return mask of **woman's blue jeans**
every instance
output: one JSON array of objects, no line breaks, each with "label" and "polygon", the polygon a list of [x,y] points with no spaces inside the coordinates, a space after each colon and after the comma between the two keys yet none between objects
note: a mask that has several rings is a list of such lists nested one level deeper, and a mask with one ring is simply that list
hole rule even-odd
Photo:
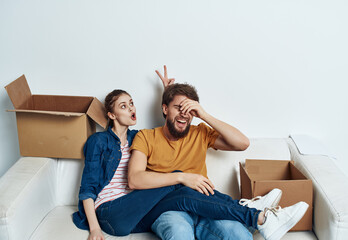
[{"label": "woman's blue jeans", "polygon": [[179,184],[177,185],[154,189],[136,190],[118,199],[102,204],[97,210],[97,216],[102,229],[109,234],[119,236],[123,236],[134,233],[151,231],[151,225],[161,214],[167,211],[185,211],[194,213],[200,216],[215,219],[236,220],[248,226],[256,228],[259,211],[253,208],[244,207],[240,205],[238,200],[234,200],[229,196],[216,191],[214,195],[207,196],[196,191],[188,187]]}]

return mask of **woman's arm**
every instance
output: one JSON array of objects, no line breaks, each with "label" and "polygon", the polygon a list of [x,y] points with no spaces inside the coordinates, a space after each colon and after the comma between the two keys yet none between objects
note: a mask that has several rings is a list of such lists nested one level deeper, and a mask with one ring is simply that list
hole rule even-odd
[{"label": "woman's arm", "polygon": [[81,185],[79,193],[79,199],[84,200],[89,198],[96,199],[97,195],[96,189],[99,184],[100,175],[104,172],[102,168],[101,157],[103,150],[103,140],[98,137],[98,132],[89,137],[84,147],[85,163],[84,169],[82,174]]},{"label": "woman's arm", "polygon": [[84,208],[87,218],[89,226],[90,232],[88,239],[89,240],[105,240],[105,238],[100,227],[95,211],[94,203],[93,199],[89,198],[90,199],[83,200],[83,204]]},{"label": "woman's arm", "polygon": [[87,141],[84,147],[85,165],[81,181],[81,185],[80,189],[79,198],[82,202],[89,226],[90,232],[88,240],[105,240],[98,221],[95,210],[94,200],[98,194],[95,191],[96,187],[98,184],[99,178],[103,171],[101,171],[101,164],[102,142],[96,134],[93,134]]}]

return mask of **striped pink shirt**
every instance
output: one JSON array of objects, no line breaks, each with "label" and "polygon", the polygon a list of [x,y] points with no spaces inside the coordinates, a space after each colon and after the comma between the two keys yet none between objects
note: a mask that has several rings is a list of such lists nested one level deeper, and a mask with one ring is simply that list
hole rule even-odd
[{"label": "striped pink shirt", "polygon": [[109,184],[105,186],[99,194],[95,202],[95,209],[96,209],[103,203],[114,200],[127,194],[132,191],[128,187],[128,162],[130,158],[130,154],[129,150],[128,141],[125,146],[121,146],[122,156],[121,160],[115,173],[112,179]]}]

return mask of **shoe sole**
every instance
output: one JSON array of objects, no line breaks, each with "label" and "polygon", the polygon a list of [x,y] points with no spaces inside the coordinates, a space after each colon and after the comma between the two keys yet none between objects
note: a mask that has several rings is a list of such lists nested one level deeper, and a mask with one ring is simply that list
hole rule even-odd
[{"label": "shoe sole", "polygon": [[306,202],[305,204],[302,204],[301,206],[290,220],[284,224],[268,238],[266,239],[269,240],[279,240],[293,227],[300,221],[306,212],[309,206]]}]

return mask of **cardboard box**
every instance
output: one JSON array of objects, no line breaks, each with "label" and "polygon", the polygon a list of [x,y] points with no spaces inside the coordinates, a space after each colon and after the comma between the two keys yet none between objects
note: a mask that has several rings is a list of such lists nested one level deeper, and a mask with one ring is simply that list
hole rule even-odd
[{"label": "cardboard box", "polygon": [[96,131],[95,122],[104,128],[107,126],[107,120],[104,111],[104,105],[96,98],[92,97],[70,96],[46,95],[32,95],[24,74],[22,76],[5,87],[6,90],[13,104],[15,109],[10,111],[16,112],[17,123],[20,152],[22,156],[63,158],[84,159],[82,148],[88,137]]},{"label": "cardboard box", "polygon": [[292,161],[272,160],[253,160],[247,159],[244,166],[240,163],[241,196],[241,198],[245,198],[250,199],[257,196],[263,196],[273,189],[277,188],[281,189],[283,193],[279,205],[283,208],[294,204],[300,201],[303,201],[309,204],[309,208],[303,217],[290,231],[312,230],[312,215],[313,205],[312,207],[313,192],[312,181],[308,179],[297,169]]}]

